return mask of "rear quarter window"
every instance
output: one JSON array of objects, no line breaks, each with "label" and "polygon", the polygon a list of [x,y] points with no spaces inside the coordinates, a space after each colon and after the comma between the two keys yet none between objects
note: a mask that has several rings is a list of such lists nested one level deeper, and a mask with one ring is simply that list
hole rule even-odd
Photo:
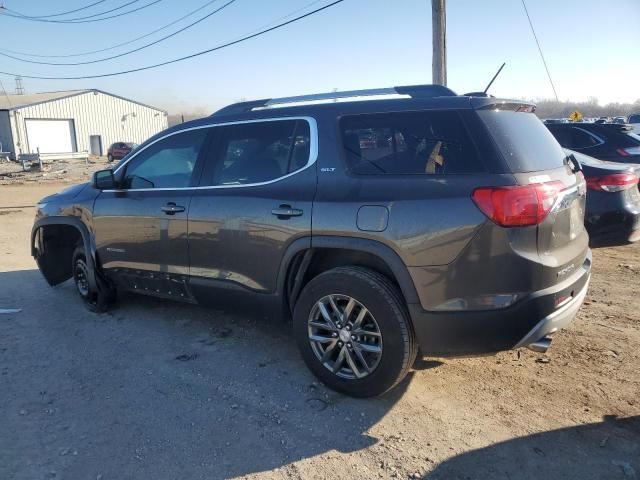
[{"label": "rear quarter window", "polygon": [[353,173],[363,175],[423,175],[479,173],[485,170],[481,163],[476,149],[459,114],[454,111],[416,111],[352,115],[341,117],[340,124],[344,153],[349,170]]},{"label": "rear quarter window", "polygon": [[512,171],[518,173],[555,169],[563,166],[565,155],[558,142],[548,129],[534,113],[494,109],[478,110],[478,114],[488,129],[502,155]]}]

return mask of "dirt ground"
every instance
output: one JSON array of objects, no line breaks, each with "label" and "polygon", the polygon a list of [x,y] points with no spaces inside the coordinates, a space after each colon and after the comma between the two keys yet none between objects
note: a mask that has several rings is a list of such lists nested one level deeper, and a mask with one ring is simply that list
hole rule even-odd
[{"label": "dirt ground", "polygon": [[97,316],[83,309],[70,282],[52,289],[46,285],[29,253],[29,232],[37,199],[64,186],[50,181],[26,182],[22,185],[0,185],[0,308],[21,307],[19,314],[0,314],[0,479],[252,478],[259,479],[408,478],[453,479],[640,479],[640,245],[594,250],[594,273],[586,303],[570,327],[556,335],[550,351],[544,356],[524,349],[481,358],[461,359],[426,358],[418,361],[406,382],[385,397],[358,401],[335,393],[320,385],[305,368],[290,337],[289,327],[238,314],[132,296],[123,297],[111,312]]},{"label": "dirt ground", "polygon": [[33,185],[54,183],[73,184],[82,182],[89,178],[93,172],[102,168],[109,168],[110,164],[107,161],[106,157],[99,157],[91,156],[87,161],[79,159],[61,160],[57,160],[54,162],[44,163],[41,172],[39,164],[27,165],[26,172],[20,163],[12,161],[0,161],[0,187],[7,185],[15,185],[26,184]]}]

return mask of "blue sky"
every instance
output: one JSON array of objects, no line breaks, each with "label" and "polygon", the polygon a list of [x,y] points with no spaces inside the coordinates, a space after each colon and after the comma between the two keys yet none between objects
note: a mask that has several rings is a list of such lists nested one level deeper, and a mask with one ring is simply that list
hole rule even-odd
[{"label": "blue sky", "polygon": [[[90,88],[97,88],[169,109],[170,113],[189,112],[205,113],[241,98],[260,98],[329,91],[431,82],[431,0],[346,0],[340,5],[277,31],[215,53],[154,70],[104,79],[61,81],[24,79],[27,92]],[[526,0],[561,100],[582,100],[596,96],[600,102],[632,102],[640,98],[640,0]],[[553,96],[520,0],[447,0],[448,70],[449,86],[460,93],[482,89],[503,61],[508,64],[492,88],[493,95],[537,99]],[[0,56],[0,70],[25,74],[74,75],[105,73],[153,63],[209,48],[251,32],[306,5],[312,0],[239,0],[197,26],[165,42],[129,56],[97,64],[75,67],[62,67],[26,64]],[[0,16],[1,48],[41,54],[68,54],[102,48],[143,35],[203,5],[207,0],[164,0],[135,14],[101,22],[82,24],[52,24],[31,22]],[[44,15],[86,6],[93,0],[2,0],[5,6],[28,15]],[[83,58],[89,60],[135,47],[175,30],[226,2],[219,1],[175,26],[128,47]],[[129,0],[110,0],[73,16],[80,16],[117,7]],[[14,90],[13,77],[0,76],[7,90]],[[310,10],[331,1],[319,0]],[[149,1],[141,0],[129,9]]]}]

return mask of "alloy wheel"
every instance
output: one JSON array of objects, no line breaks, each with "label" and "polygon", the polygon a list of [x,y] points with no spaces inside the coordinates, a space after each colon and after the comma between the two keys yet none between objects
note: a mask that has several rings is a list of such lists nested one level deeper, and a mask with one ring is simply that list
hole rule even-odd
[{"label": "alloy wheel", "polygon": [[379,326],[371,312],[361,303],[353,297],[340,294],[331,294],[320,299],[316,302],[311,310],[308,321],[308,334],[311,347],[318,360],[330,371],[339,377],[347,379],[361,379],[368,376],[376,369],[382,357],[382,336]]}]

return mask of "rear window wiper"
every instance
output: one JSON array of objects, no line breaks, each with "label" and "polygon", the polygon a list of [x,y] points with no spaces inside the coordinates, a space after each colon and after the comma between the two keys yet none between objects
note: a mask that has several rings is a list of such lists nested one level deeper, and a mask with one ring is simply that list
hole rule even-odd
[{"label": "rear window wiper", "polygon": [[582,167],[580,163],[578,161],[573,154],[569,154],[564,158],[563,163],[570,166],[572,172],[575,173],[582,171]]}]

